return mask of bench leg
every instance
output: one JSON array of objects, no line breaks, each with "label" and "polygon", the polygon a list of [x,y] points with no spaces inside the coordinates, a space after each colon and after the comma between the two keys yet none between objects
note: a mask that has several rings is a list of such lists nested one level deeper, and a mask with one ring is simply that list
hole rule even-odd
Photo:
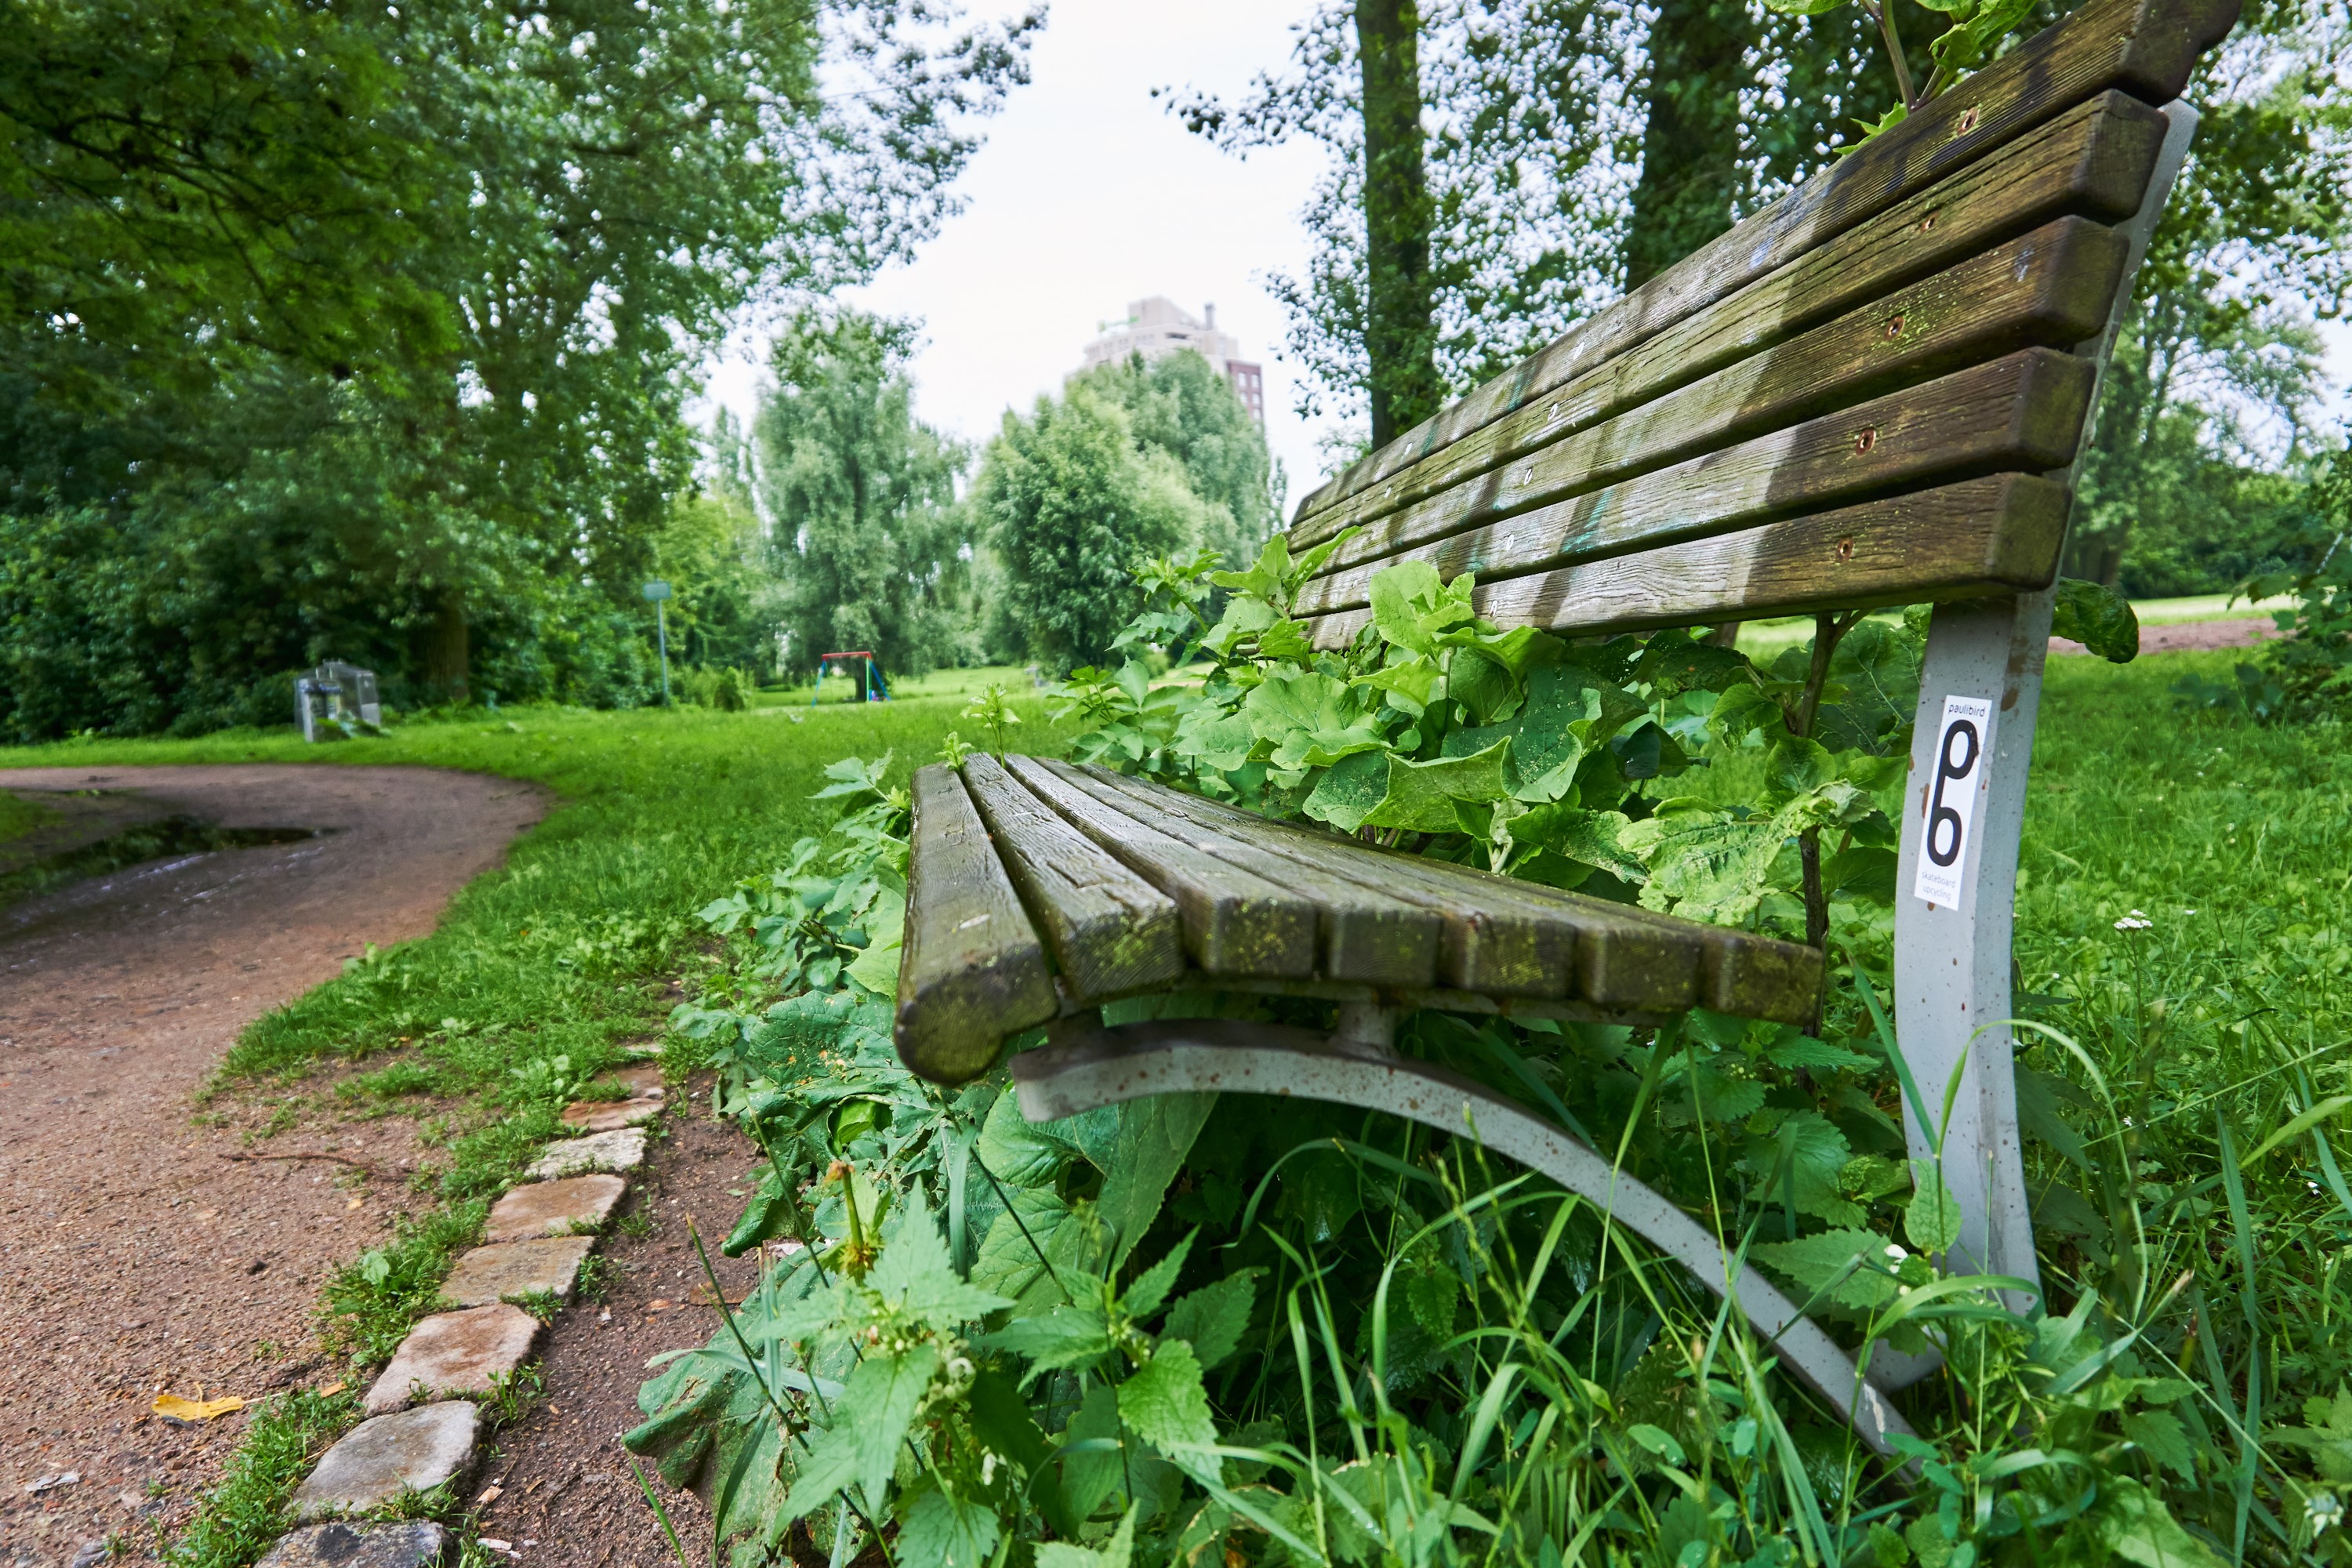
[{"label": "bench leg", "polygon": [[[1894,966],[1897,1037],[1930,1115],[1941,1119],[1948,1092],[1952,1110],[1939,1147],[1943,1175],[1963,1211],[1962,1231],[1951,1268],[1971,1268],[2039,1281],[2019,1142],[2011,1037],[2013,900],[2031,757],[2054,595],[2045,593],[1945,604],[1934,610],[1923,667],[1898,867]],[[1972,825],[1958,867],[1958,894],[1946,902],[1931,902],[1916,889],[1945,745],[1945,701],[1954,696],[1989,701],[1993,730],[1990,755],[1974,773]],[[2192,107],[2177,100],[2164,107],[2168,131],[2140,210],[2120,228],[2128,247],[2122,279],[2105,332],[2075,349],[2104,369],[2129,312],[2132,286],[2200,119]],[[1938,1141],[1906,1102],[1906,1131],[1913,1159],[1932,1164],[1939,1158]],[[2031,1300],[2012,1291],[2011,1309],[2025,1310]]]},{"label": "bench leg", "polygon": [[[1937,1163],[1962,1212],[1961,1236],[1947,1268],[2039,1279],[2018,1135],[2010,1030],[2013,896],[2032,745],[2052,615],[2052,594],[1948,604],[1934,611],[1925,660],[1897,876],[1894,969],[1897,1037],[1929,1116],[1940,1120],[1948,1097],[1949,1121],[1940,1130],[1921,1124],[1920,1108],[1906,1103],[1906,1121],[1912,1159],[1932,1170]],[[1945,700],[1953,696],[1987,700],[1991,708],[1990,752],[1974,770],[1970,817],[1958,864],[1958,899],[1932,904],[1915,891],[1942,759]],[[1948,780],[1941,807],[1960,806]]]},{"label": "bench leg", "polygon": [[1721,1245],[1683,1210],[1538,1117],[1465,1079],[1380,1048],[1299,1029],[1239,1021],[1202,1019],[1127,1025],[1014,1055],[1010,1063],[1024,1114],[1031,1121],[1055,1120],[1118,1101],[1174,1092],[1230,1091],[1302,1097],[1390,1112],[1449,1133],[1468,1135],[1590,1201],[1683,1265],[1713,1292],[1734,1298],[1759,1335],[1773,1342],[1782,1363],[1841,1413],[1876,1452],[1891,1456],[1890,1437],[1910,1428],[1832,1340],[1753,1267],[1730,1277]]}]

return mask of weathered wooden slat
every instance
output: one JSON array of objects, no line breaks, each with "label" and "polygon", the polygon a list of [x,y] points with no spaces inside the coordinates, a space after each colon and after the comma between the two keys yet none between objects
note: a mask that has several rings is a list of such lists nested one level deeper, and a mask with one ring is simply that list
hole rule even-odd
[{"label": "weathered wooden slat", "polygon": [[1500,900],[1485,906],[1474,904],[1425,871],[1410,866],[1395,877],[1370,880],[1354,847],[1326,834],[1312,833],[1196,796],[1184,795],[1089,765],[1087,774],[1139,800],[1149,808],[1199,824],[1284,859],[1414,905],[1434,915],[1442,924],[1437,974],[1446,986],[1502,995],[1559,996],[1571,989],[1576,932],[1524,900]]},{"label": "weathered wooden slat", "polygon": [[1045,804],[1102,848],[1173,900],[1179,910],[1187,954],[1197,967],[1209,974],[1306,978],[1315,972],[1318,932],[1314,903],[1265,879],[1193,847],[1100,802],[1066,783],[1034,758],[1013,756],[1006,759],[1006,769]]},{"label": "weathered wooden slat", "polygon": [[2155,106],[2178,97],[2202,51],[2226,36],[2238,16],[2239,0],[2095,0],[1915,112],[1906,123],[1865,144],[1771,206],[1745,221],[1516,367],[1367,458],[1304,499],[1295,516],[1302,523],[1555,388],[1588,365],[1619,353],[1727,296],[2072,107],[2112,87]]},{"label": "weathered wooden slat", "polygon": [[1483,582],[1750,527],[1777,517],[1811,513],[1895,490],[1953,481],[1984,472],[2053,470],[2073,462],[2094,376],[2090,363],[2054,350],[2032,349],[1792,427],[1413,548],[1305,584],[1295,612],[1302,617],[1365,605],[1372,574],[1405,557],[1429,562],[1448,580],[1466,571]]},{"label": "weathered wooden slat", "polygon": [[1053,1018],[1058,1005],[1043,947],[956,773],[935,763],[918,770],[913,780],[910,869],[894,1033],[899,1056],[910,1069],[940,1082],[961,1082],[989,1069],[1005,1036]]},{"label": "weathered wooden slat", "polygon": [[1174,902],[1065,822],[985,753],[974,753],[964,761],[963,778],[1007,871],[1034,922],[1048,941],[1064,984],[1080,1002],[1172,985],[1184,972],[1181,923]]},{"label": "weathered wooden slat", "polygon": [[[1505,625],[1529,624],[1570,636],[1957,599],[2045,588],[2054,577],[2069,501],[2065,486],[2032,476],[2009,473],[1983,478],[1735,533],[1480,585],[1473,597],[1480,616]],[[1313,621],[1312,638],[1318,648],[1343,648],[1370,620],[1369,611],[1352,609]]]},{"label": "weathered wooden slat", "polygon": [[1063,763],[1048,761],[1042,764],[1067,784],[1199,851],[1297,892],[1312,902],[1318,913],[1320,937],[1318,972],[1329,980],[1418,988],[1434,984],[1441,922],[1430,910],[1266,851],[1149,803]]},{"label": "weathered wooden slat", "polygon": [[1589,910],[1605,911],[1611,918],[1643,921],[1697,940],[1702,955],[1697,1000],[1700,1006],[1730,1016],[1795,1024],[1810,1024],[1819,1005],[1824,970],[1823,954],[1805,945],[1700,922],[1560,889],[1538,889],[1538,894]]},{"label": "weathered wooden slat", "polygon": [[[1531,885],[1428,858],[1382,853],[1314,828],[1263,818],[1245,811],[1096,770],[1094,773],[1156,809],[1181,815],[1330,874],[1428,907],[1446,921],[1447,943],[1441,968],[1451,986],[1501,994],[1555,995],[1570,993],[1603,1007],[1664,1012],[1689,1005],[1696,994],[1701,958],[1696,939],[1642,921],[1619,919],[1605,903],[1591,910],[1570,907]],[[1540,972],[1531,980],[1507,984],[1455,978],[1477,972],[1496,929],[1531,931]]]},{"label": "weathered wooden slat", "polygon": [[[1731,363],[2064,216],[2112,221],[2136,210],[2162,141],[2163,117],[2121,94],[2109,93],[2070,112],[2029,142],[2011,146],[1657,335],[1640,351],[1651,372],[1628,390],[1647,396]],[[1559,449],[1570,446],[1587,460],[1606,455],[1622,466],[1656,459],[1638,443],[1576,425],[1579,390],[1599,373],[1597,367],[1554,396],[1520,409],[1418,462],[1379,488],[1357,494],[1294,533],[1295,548],[1358,524],[1382,535],[1401,509],[1437,513],[1437,532],[1481,500],[1486,487],[1470,482],[1526,457],[1555,477],[1576,478],[1578,458]],[[1361,538],[1343,547],[1334,566],[1386,552]],[[1413,531],[1427,535],[1431,523],[1416,521]]]}]

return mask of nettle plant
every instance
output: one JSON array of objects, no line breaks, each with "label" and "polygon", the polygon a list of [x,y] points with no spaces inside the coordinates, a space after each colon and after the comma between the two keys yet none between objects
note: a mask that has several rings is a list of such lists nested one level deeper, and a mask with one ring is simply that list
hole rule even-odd
[{"label": "nettle plant", "polygon": [[[1422,562],[1389,566],[1370,580],[1371,621],[1346,649],[1318,652],[1290,612],[1299,588],[1351,534],[1344,534],[1294,560],[1278,536],[1247,572],[1219,572],[1214,556],[1150,563],[1139,574],[1148,607],[1114,645],[1129,655],[1118,669],[1078,668],[1064,689],[1093,726],[1073,754],[1277,816],[1304,816],[1370,841],[1721,923],[1753,927],[1815,942],[1882,947],[1889,926],[1897,833],[1883,806],[1906,768],[1923,635],[1918,613],[1895,625],[1852,612],[1821,618],[1816,639],[1764,665],[1678,630],[1576,645],[1528,626],[1504,630],[1476,617],[1469,575],[1446,583]],[[1200,684],[1153,683],[1147,653],[1209,666]],[[1738,775],[1736,786],[1682,789],[1708,768]],[[1204,613],[1216,589],[1228,593],[1214,625]]]}]

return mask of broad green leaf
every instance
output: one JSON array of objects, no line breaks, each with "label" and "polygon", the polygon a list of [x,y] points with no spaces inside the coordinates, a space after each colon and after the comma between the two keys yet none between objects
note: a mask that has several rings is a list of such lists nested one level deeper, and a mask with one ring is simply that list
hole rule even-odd
[{"label": "broad green leaf", "polygon": [[2127,1477],[2109,1476],[2101,1482],[2101,1506],[2095,1512],[2097,1540],[2112,1554],[2140,1568],[2225,1568],[2227,1559],[2182,1527],[2158,1498]]},{"label": "broad green leaf", "polygon": [[1563,802],[1536,805],[1508,819],[1506,828],[1512,846],[1536,850],[1549,850],[1582,864],[1597,867],[1626,880],[1638,882],[1645,873],[1640,860],[1623,847],[1623,834],[1631,825],[1624,814],[1614,811],[1590,811]]},{"label": "broad green leaf", "polygon": [[1202,766],[1229,773],[1248,763],[1259,745],[1257,732],[1247,717],[1240,712],[1222,714],[1213,708],[1203,706],[1189,710],[1179,721],[1171,747],[1177,754],[1195,759]]},{"label": "broad green leaf", "polygon": [[1118,1387],[1118,1413],[1126,1425],[1188,1473],[1213,1484],[1218,1478],[1221,1463],[1215,1456],[1183,1451],[1187,1446],[1208,1446],[1216,1443],[1216,1429],[1202,1383],[1202,1367],[1191,1345],[1182,1340],[1161,1339],[1150,1360]]},{"label": "broad green leaf", "polygon": [[2181,1419],[2168,1410],[2144,1410],[2124,1414],[2120,1422],[2125,1436],[2147,1453],[2150,1458],[2187,1481],[2194,1479],[2195,1454]]},{"label": "broad green leaf", "polygon": [[1107,1268],[1115,1272],[1139,1244],[1159,1213],[1166,1194],[1219,1096],[1213,1093],[1160,1094],[1118,1105],[1118,1131],[1094,1212],[1112,1234],[1112,1253]]},{"label": "broad green leaf", "polygon": [[879,1498],[895,1467],[898,1448],[939,1365],[940,1353],[936,1346],[926,1342],[898,1356],[871,1354],[857,1363],[835,1407],[841,1423],[810,1435],[810,1448],[786,1501],[789,1516],[800,1519],[829,1500],[848,1485],[857,1485],[868,1498]]},{"label": "broad green leaf", "polygon": [[1736,750],[1744,744],[1748,735],[1760,729],[1771,739],[1785,734],[1785,717],[1780,702],[1752,681],[1731,684],[1720,694],[1707,720],[1707,731],[1717,742]]},{"label": "broad green leaf", "polygon": [[1776,741],[1766,756],[1766,777],[1770,785],[1793,795],[1820,788],[1839,777],[1835,759],[1826,748],[1812,739],[1790,736]]},{"label": "broad green leaf", "polygon": [[1427,658],[1436,649],[1435,630],[1425,624],[1423,612],[1442,590],[1435,568],[1424,561],[1410,560],[1374,573],[1369,586],[1369,599],[1376,628],[1386,641]]},{"label": "broad green leaf", "polygon": [[925,1476],[918,1482],[911,1498],[899,1511],[899,1530],[892,1555],[897,1568],[987,1568],[1001,1535],[1002,1525],[994,1510],[982,1503],[962,1501],[947,1494],[933,1477]]},{"label": "broad green leaf", "polygon": [[2114,587],[2076,579],[2061,577],[2054,591],[2053,634],[2081,643],[2092,652],[2116,663],[2128,663],[2139,653],[2139,626],[2130,601]]},{"label": "broad green leaf", "polygon": [[864,1282],[899,1314],[942,1332],[953,1332],[969,1321],[1013,1304],[1011,1300],[966,1282],[955,1272],[941,1229],[925,1205],[920,1185],[911,1187],[897,1229]]},{"label": "broad green leaf", "polygon": [[1519,679],[1497,662],[1469,647],[1455,648],[1447,668],[1447,696],[1465,707],[1474,724],[1486,725],[1506,720],[1518,710],[1525,689]]},{"label": "broad green leaf", "polygon": [[1347,832],[1354,832],[1380,805],[1387,795],[1390,758],[1385,752],[1367,752],[1349,756],[1328,771],[1301,807],[1305,814]]},{"label": "broad green leaf", "polygon": [[1170,1310],[1161,1331],[1162,1336],[1190,1342],[1203,1370],[1214,1370],[1238,1350],[1254,1305],[1256,1268],[1235,1271],[1180,1299]]},{"label": "broad green leaf", "polygon": [[1031,1363],[1023,1384],[1050,1371],[1089,1364],[1108,1353],[1113,1347],[1108,1321],[1100,1306],[1089,1300],[1064,1304],[1041,1316],[1017,1317],[984,1340],[989,1346],[1020,1354]]},{"label": "broad green leaf", "polygon": [[1794,1280],[1800,1288],[1799,1306],[1803,1306],[1805,1298],[1819,1294],[1859,1258],[1863,1265],[1828,1292],[1826,1299],[1844,1306],[1864,1309],[1878,1307],[1895,1299],[1897,1287],[1893,1278],[1874,1268],[1891,1265],[1888,1238],[1874,1232],[1856,1228],[1832,1229],[1790,1242],[1759,1243],[1750,1247],[1748,1256]]},{"label": "broad green leaf", "polygon": [[1248,693],[1242,709],[1258,740],[1273,742],[1274,765],[1286,769],[1328,766],[1345,757],[1381,747],[1383,742],[1359,693],[1347,683],[1319,673],[1276,673]]},{"label": "broad green leaf", "polygon": [[1364,822],[1369,826],[1429,832],[1454,831],[1458,826],[1454,802],[1485,803],[1508,798],[1509,741],[1503,740],[1470,756],[1443,757],[1419,763],[1391,757],[1386,796]]},{"label": "broad green leaf", "polygon": [[1866,1069],[1874,1065],[1874,1058],[1808,1036],[1797,1035],[1767,1049],[1766,1058],[1782,1068],[1843,1070]]},{"label": "broad green leaf", "polygon": [[1122,1295],[1120,1304],[1123,1310],[1135,1319],[1147,1319],[1159,1309],[1176,1282],[1198,1233],[1192,1230],[1162,1258],[1136,1278]]},{"label": "broad green leaf", "polygon": [[1433,660],[1412,655],[1397,660],[1391,649],[1391,662],[1381,669],[1356,679],[1356,685],[1385,692],[1391,706],[1415,717],[1424,712],[1433,698],[1443,671]]},{"label": "broad green leaf", "polygon": [[1751,1138],[1743,1149],[1740,1165],[1759,1180],[1755,1196],[1769,1205],[1792,1195],[1797,1210],[1843,1225],[1855,1225],[1867,1216],[1843,1194],[1840,1178],[1853,1153],[1843,1133],[1818,1112],[1807,1109],[1787,1116],[1769,1136]]},{"label": "broad green leaf", "polygon": [[1126,1456],[1117,1448],[1068,1452],[1073,1446],[1083,1443],[1119,1443],[1122,1432],[1114,1386],[1099,1381],[1091,1384],[1062,1435],[1064,1454],[1059,1462],[1062,1504],[1071,1519],[1088,1520],[1102,1501],[1119,1487],[1129,1472]]},{"label": "broad green leaf", "polygon": [[1942,1182],[1931,1165],[1915,1164],[1915,1187],[1913,1198],[1905,1212],[1904,1230],[1912,1246],[1921,1252],[1935,1254],[1947,1251],[1959,1240],[1964,1219],[1958,1200]]},{"label": "broad green leaf", "polygon": [[974,1149],[988,1172],[999,1182],[1010,1187],[1037,1187],[1050,1184],[1076,1152],[1071,1144],[1025,1119],[1020,1111],[1016,1091],[1008,1085],[991,1108]]}]

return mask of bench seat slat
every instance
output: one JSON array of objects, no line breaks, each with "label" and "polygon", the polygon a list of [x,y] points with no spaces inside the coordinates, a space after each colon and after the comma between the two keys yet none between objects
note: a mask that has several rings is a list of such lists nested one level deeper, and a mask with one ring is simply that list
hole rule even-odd
[{"label": "bench seat slat", "polygon": [[[2136,210],[2162,143],[2162,116],[2113,92],[2063,117],[2032,143],[2007,149],[1661,333],[1625,357],[1636,362],[1616,372],[1616,399],[1645,397],[1737,362],[2070,215],[2110,223]],[[1373,534],[1341,548],[1335,566],[1383,552],[1377,542],[1476,521],[1461,498],[1486,499],[1486,489],[1466,482],[1529,456],[1539,480],[1597,483],[1662,459],[1661,429],[1688,447],[1706,429],[1691,429],[1672,396],[1648,405],[1636,426],[1592,429],[1588,393],[1607,376],[1597,363],[1540,402],[1497,421],[1294,530],[1295,546],[1313,543],[1349,525],[1367,525]],[[1433,521],[1396,524],[1395,512],[1435,512]],[[1495,506],[1517,487],[1507,476],[1495,481]],[[1752,413],[1769,411],[1761,385],[1748,392]],[[1802,395],[1817,390],[1801,377],[1785,383]]]},{"label": "bench seat slat", "polygon": [[1176,903],[1065,822],[985,752],[966,757],[962,775],[1013,883],[1050,945],[1063,985],[1080,1002],[1172,985],[1184,972],[1181,922]]},{"label": "bench seat slat", "polygon": [[912,1067],[946,1081],[961,1081],[987,1070],[1005,1034],[1036,1026],[1055,1016],[1058,1004],[1044,950],[957,773],[934,763],[917,770],[912,782],[911,842],[922,847],[911,858],[895,1026],[899,1052]]},{"label": "bench seat slat", "polygon": [[1575,996],[1601,1006],[1655,1012],[1686,1008],[1696,997],[1703,957],[1697,928],[1691,921],[1661,924],[1624,915],[1620,907],[1595,900],[1566,904],[1538,886],[1419,857],[1383,854],[1315,828],[1264,818],[1244,810],[1091,768],[1092,774],[1164,812],[1181,814],[1324,872],[1422,904],[1445,921],[1446,940],[1441,972],[1453,988],[1507,995]]},{"label": "bench seat slat", "polygon": [[1919,108],[1905,123],[1866,143],[1783,199],[1743,222],[1505,374],[1494,379],[1305,498],[1297,513],[1305,544],[1315,517],[1563,384],[1584,367],[1629,348],[1744,287],[2102,91],[2115,88],[2151,106],[2168,102],[2182,90],[2201,52],[2226,36],[2237,19],[2241,0],[2092,0],[2028,43]]},{"label": "bench seat slat", "polygon": [[1443,539],[1305,584],[1295,611],[1302,617],[1366,605],[1373,574],[1404,557],[1428,561],[1446,579],[1471,571],[1483,582],[1737,531],[1786,516],[1816,512],[1903,489],[1927,488],[1990,471],[2040,471],[2062,468],[2074,459],[2094,376],[2088,362],[2049,349],[2032,349],[1781,431]]},{"label": "bench seat slat", "polygon": [[1160,833],[1266,880],[1295,889],[1312,903],[1318,913],[1319,943],[1316,969],[1330,980],[1416,988],[1432,986],[1435,974],[1440,922],[1430,910],[1274,854],[1131,795],[1064,763],[1047,760],[1041,765],[1074,789],[1083,791],[1106,806],[1152,826]]},{"label": "bench seat slat", "polygon": [[[1570,637],[1952,599],[2045,589],[2055,576],[2070,498],[2063,486],[2037,476],[2011,474],[1991,476],[1735,533],[1478,585],[1473,596],[1478,614],[1504,625],[1528,624]],[[1368,609],[1325,616],[1310,624],[1315,647],[1344,648],[1371,619]]]},{"label": "bench seat slat", "polygon": [[1174,901],[1181,920],[1184,947],[1193,965],[1212,975],[1307,978],[1316,972],[1318,921],[1314,904],[1283,887],[1213,857],[1098,802],[1029,757],[1007,757],[1007,769],[1063,819]]}]

